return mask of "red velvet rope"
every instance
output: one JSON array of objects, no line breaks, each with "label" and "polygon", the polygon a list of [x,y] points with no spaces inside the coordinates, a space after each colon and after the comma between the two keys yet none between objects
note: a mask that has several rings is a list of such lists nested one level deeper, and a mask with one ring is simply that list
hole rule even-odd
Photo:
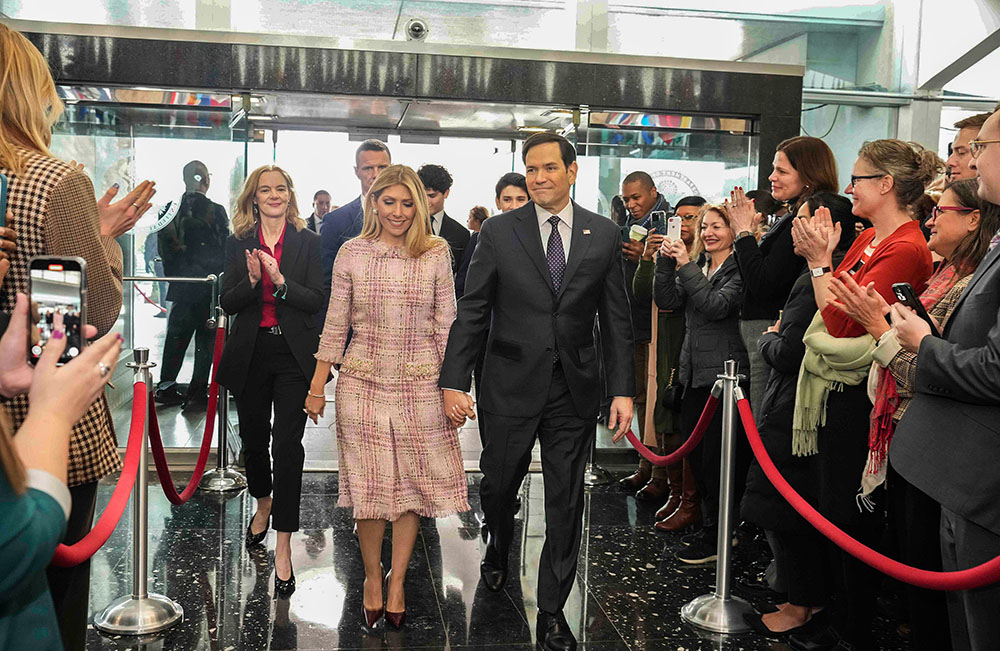
[{"label": "red velvet rope", "polygon": [[158,309],[162,313],[166,313],[168,310],[155,302],[145,293],[139,288],[137,284],[134,284],[133,286],[135,290],[139,293],[146,302],[152,305]]},{"label": "red velvet rope", "polygon": [[625,435],[634,448],[646,459],[655,466],[665,466],[682,460],[699,444],[713,417],[720,399],[711,395],[706,403],[698,422],[687,440],[676,450],[665,456],[657,455],[650,450],[638,439],[630,428]]},{"label": "red velvet rope", "polygon": [[951,572],[930,571],[906,565],[883,555],[855,540],[831,523],[795,491],[782,476],[770,458],[760,437],[748,401],[744,399],[738,402],[738,408],[742,418],[746,434],[757,460],[767,477],[782,496],[794,509],[816,529],[843,550],[877,570],[905,583],[928,589],[953,591],[973,589],[1000,581],[1000,556],[970,569]]},{"label": "red velvet rope", "polygon": [[225,328],[217,328],[215,345],[205,427],[201,448],[194,472],[188,484],[179,494],[174,485],[167,462],[159,429],[154,403],[150,401],[150,440],[154,461],[161,486],[167,498],[172,504],[179,505],[188,501],[197,488],[203,474],[212,445],[218,401],[219,389],[215,377],[225,338]]},{"label": "red velvet rope", "polygon": [[134,385],[134,389],[130,430],[122,472],[109,501],[95,526],[84,538],[71,545],[59,544],[51,562],[58,567],[70,567],[75,566],[91,558],[108,539],[116,527],[125,509],[136,478],[141,447],[144,443],[143,434],[146,402],[148,398],[147,388],[144,382],[139,382]]}]

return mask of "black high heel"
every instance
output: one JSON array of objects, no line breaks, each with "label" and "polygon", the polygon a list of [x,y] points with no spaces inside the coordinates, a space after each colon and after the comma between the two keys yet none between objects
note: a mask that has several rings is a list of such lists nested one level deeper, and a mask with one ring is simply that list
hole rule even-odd
[{"label": "black high heel", "polygon": [[276,566],[275,568],[275,578],[274,589],[276,595],[285,598],[291,596],[294,592],[296,588],[296,582],[293,568],[290,568],[290,576],[288,580],[283,580],[278,577]]},{"label": "black high heel", "polygon": [[[384,614],[387,622],[396,630],[400,629],[404,625],[406,617],[406,609],[400,612],[392,612],[385,610]],[[384,596],[387,600],[388,590],[388,585],[392,570],[391,570],[386,574],[384,582]]]},{"label": "black high heel", "polygon": [[251,516],[250,522],[248,525],[245,536],[245,546],[248,548],[253,547],[262,543],[266,537],[269,526],[269,516],[264,531],[256,534],[252,533],[252,527],[254,516]]}]

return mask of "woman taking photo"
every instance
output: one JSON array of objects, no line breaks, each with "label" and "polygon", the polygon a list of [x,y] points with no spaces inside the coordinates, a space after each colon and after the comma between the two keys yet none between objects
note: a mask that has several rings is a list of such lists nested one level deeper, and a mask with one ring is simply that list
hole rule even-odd
[{"label": "woman taking photo", "polygon": [[[831,255],[840,239],[840,225],[834,227],[828,211],[819,210],[811,219],[796,218],[792,233],[797,252],[806,259],[819,312],[804,335],[806,351],[798,383],[793,424],[793,453],[802,456],[817,454],[818,509],[855,539],[871,546],[878,541],[884,497],[872,493],[865,510],[858,507],[858,481],[867,461],[870,406],[865,386],[876,344],[861,324],[829,304],[831,279],[847,273],[860,285],[870,286],[889,303],[896,301],[890,286],[907,281],[918,293],[924,290],[932,269],[931,256],[917,221],[912,219],[911,206],[923,196],[925,188],[945,167],[939,156],[916,144],[887,139],[867,142],[861,148],[846,192],[852,196],[853,213],[874,225],[860,234],[834,273]],[[861,649],[876,648],[870,625],[875,612],[876,573],[844,551],[837,551],[846,613],[839,625],[839,635]]]},{"label": "woman taking photo", "polygon": [[[467,491],[456,425],[446,418],[438,378],[456,306],[449,248],[445,240],[431,235],[428,209],[422,182],[410,167],[394,165],[381,172],[366,197],[362,234],[344,244],[334,265],[331,296],[305,409],[315,423],[325,407],[324,389],[331,367],[339,368],[336,390],[336,424],[340,471],[338,506],[353,508],[365,571],[363,605],[365,623],[370,630],[383,615],[395,629],[403,625],[406,612],[404,583],[421,516],[435,518],[468,510]],[[392,522],[392,560],[384,594],[380,558],[386,522]],[[348,330],[354,331],[345,352]]]},{"label": "woman taking photo", "polygon": [[314,320],[323,305],[322,266],[319,235],[307,229],[299,213],[291,178],[281,168],[268,164],[251,172],[236,203],[232,220],[234,233],[226,240],[227,262],[220,302],[223,309],[235,318],[217,372],[217,381],[231,391],[236,401],[250,495],[257,499],[256,511],[247,528],[245,539],[248,548],[264,542],[270,521],[277,533],[275,556],[275,593],[286,598],[296,590],[290,550],[290,534],[299,529],[299,509],[304,451],[302,440],[306,418],[302,406],[315,365],[313,355],[319,342]]},{"label": "woman taking photo", "polygon": [[[739,270],[732,254],[733,236],[726,207],[716,204],[703,207],[701,221],[701,241],[705,251],[703,267],[691,260],[684,240],[664,239],[656,265],[653,291],[656,304],[661,310],[685,310],[685,333],[680,355],[679,380],[684,389],[680,418],[682,435],[686,438],[692,433],[719,374],[727,360],[735,359],[743,369],[747,364],[747,354],[739,334],[738,317],[742,286]],[[715,561],[721,443],[721,410],[718,410],[701,442],[689,456],[698,492],[702,499],[702,534],[676,555],[678,559],[691,565]],[[734,483],[737,487],[737,501],[741,495],[749,459],[749,447],[742,435],[739,439]]]},{"label": "woman taking photo", "polygon": [[803,259],[795,253],[791,236],[792,220],[809,196],[819,192],[835,193],[838,185],[836,161],[830,148],[819,138],[798,136],[779,143],[773,161],[773,170],[770,178],[772,198],[787,205],[789,210],[757,241],[761,215],[740,187],[731,194],[731,203],[727,202],[736,239],[734,249],[744,288],[740,316],[741,336],[749,356],[750,402],[755,418],[761,415],[759,409],[770,369],[760,354],[757,343],[762,332],[774,323],[804,265]]},{"label": "woman taking photo", "polygon": [[[863,326],[878,343],[873,354],[875,362],[869,380],[869,396],[876,405],[869,431],[869,451],[861,486],[862,495],[869,495],[879,486],[885,484],[888,494],[890,518],[903,563],[934,571],[942,570],[940,539],[940,505],[896,473],[889,462],[888,454],[896,424],[902,418],[913,395],[916,375],[917,355],[904,350],[885,317],[890,305],[877,293],[847,278],[831,281],[831,292],[838,300],[832,304]],[[1000,228],[1000,216],[995,207],[981,211],[977,179],[963,179],[953,183],[945,189],[925,225],[930,230],[929,249],[943,261],[919,299],[928,313],[943,328],[976,269],[988,251],[991,238]],[[944,593],[905,586],[914,647],[919,651],[949,648],[951,642]]]}]

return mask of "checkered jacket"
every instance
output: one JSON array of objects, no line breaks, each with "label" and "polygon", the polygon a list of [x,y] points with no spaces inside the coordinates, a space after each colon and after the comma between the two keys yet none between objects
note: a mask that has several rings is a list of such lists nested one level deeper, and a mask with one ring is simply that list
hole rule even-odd
[{"label": "checkered jacket", "polygon": [[[9,177],[8,207],[13,214],[9,225],[17,233],[17,249],[11,260],[11,267],[0,291],[0,310],[9,313],[13,310],[16,292],[28,292],[28,262],[30,257],[41,254],[82,257],[86,261],[88,290],[87,302],[88,320],[102,336],[113,327],[119,316],[122,304],[122,251],[113,238],[101,236],[99,218],[93,185],[85,174],[56,159],[22,149],[20,153],[26,162],[23,173],[16,175],[0,164],[0,172]],[[121,467],[111,413],[106,397],[102,395],[75,426],[70,439],[68,485],[73,486],[96,481]],[[4,403],[16,429],[20,426],[28,412],[28,396],[18,396]]]}]

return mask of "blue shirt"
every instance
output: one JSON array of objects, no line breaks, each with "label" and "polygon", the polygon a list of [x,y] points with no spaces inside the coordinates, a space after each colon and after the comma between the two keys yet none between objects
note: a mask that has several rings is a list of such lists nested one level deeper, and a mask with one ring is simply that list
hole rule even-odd
[{"label": "blue shirt", "polygon": [[361,233],[363,222],[362,196],[357,199],[327,214],[323,218],[320,230],[324,276],[323,280],[325,292],[328,298],[331,290],[333,266],[337,255],[344,242],[357,236]]}]

